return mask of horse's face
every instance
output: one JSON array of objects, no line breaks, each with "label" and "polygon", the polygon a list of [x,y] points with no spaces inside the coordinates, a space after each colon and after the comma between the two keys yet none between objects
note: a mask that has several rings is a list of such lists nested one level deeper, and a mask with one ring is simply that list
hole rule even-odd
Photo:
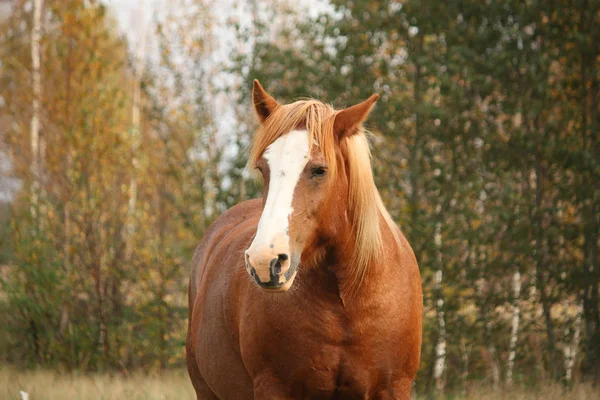
[{"label": "horse's face", "polygon": [[[344,165],[344,140],[353,135],[370,111],[378,96],[374,94],[366,101],[333,114],[330,120],[318,122],[329,126],[321,125],[321,132],[332,132],[328,139],[321,135],[323,150],[328,156],[321,154],[319,143],[309,143],[311,136],[304,126],[308,126],[307,119],[304,124],[296,120],[297,128],[286,128],[287,133],[280,135],[260,153],[255,154],[252,159],[262,174],[264,182],[264,206],[255,237],[249,248],[245,252],[245,264],[248,272],[261,288],[270,291],[286,291],[291,287],[301,260],[317,259],[318,251],[307,251],[326,244],[331,237],[341,241],[341,236],[347,235],[348,217],[346,208],[349,182]],[[253,100],[258,117],[263,124],[279,106],[276,100],[267,94],[257,81],[254,81]],[[336,165],[327,165],[327,159]],[[329,174],[328,168],[337,172]]]},{"label": "horse's face", "polygon": [[255,237],[251,245],[245,253],[246,267],[249,273],[263,289],[271,291],[286,291],[293,283],[302,254],[307,243],[313,238],[318,227],[319,212],[328,193],[329,183],[327,173],[329,169],[315,144],[310,152],[309,137],[308,131],[299,129],[290,132],[275,140],[266,150],[256,164],[263,177],[265,190],[265,199],[264,206]]}]

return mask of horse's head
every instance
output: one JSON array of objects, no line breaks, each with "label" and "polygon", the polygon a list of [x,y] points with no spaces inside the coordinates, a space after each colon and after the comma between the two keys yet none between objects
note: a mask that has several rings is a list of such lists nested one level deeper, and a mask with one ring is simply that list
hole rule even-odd
[{"label": "horse's head", "polygon": [[[367,116],[378,97],[374,95],[364,102],[340,111],[314,100],[301,101],[287,105],[281,105],[263,90],[258,81],[254,81],[253,101],[261,126],[255,137],[249,166],[260,171],[264,182],[263,209],[254,240],[245,253],[246,269],[262,289],[270,291],[286,291],[291,287],[302,259],[303,264],[318,257],[317,249],[322,248],[337,238],[348,237],[348,227],[353,226],[358,230],[366,228],[354,224],[348,210],[352,202],[363,202],[370,194],[352,192],[353,181],[363,179],[355,176],[368,174],[372,182],[367,141],[360,125]],[[355,162],[354,168],[367,168],[367,172],[352,174],[352,166],[348,165],[348,157],[363,158],[363,163]],[[374,218],[377,225],[379,215],[375,206],[375,214],[367,212],[366,218]],[[359,147],[364,154],[352,154]],[[360,143],[352,145],[354,135]]]}]

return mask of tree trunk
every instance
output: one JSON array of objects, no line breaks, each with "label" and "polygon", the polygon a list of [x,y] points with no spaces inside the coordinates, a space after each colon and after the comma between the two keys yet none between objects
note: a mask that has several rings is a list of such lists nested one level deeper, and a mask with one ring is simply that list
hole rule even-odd
[{"label": "tree trunk", "polygon": [[43,0],[33,0],[33,18],[31,38],[32,79],[32,88],[33,92],[32,107],[30,143],[31,153],[31,172],[32,176],[31,189],[31,213],[34,220],[39,217],[38,212],[39,203],[40,181],[41,164],[40,155],[40,121],[41,99],[40,49],[41,31],[41,21]]},{"label": "tree trunk", "polygon": [[[581,325],[583,309],[583,305],[579,305],[578,304],[573,328],[574,332],[571,344],[566,345],[564,350],[565,362],[565,379],[568,384],[570,384],[572,380],[572,373],[576,358],[579,346]],[[564,308],[566,313],[568,305],[567,301]],[[565,329],[568,336],[569,328]]]},{"label": "tree trunk", "polygon": [[545,214],[543,210],[543,195],[544,197],[543,184],[544,180],[543,171],[540,164],[539,156],[536,155],[535,166],[535,180],[536,184],[535,197],[535,221],[536,231],[535,246],[536,281],[538,288],[538,292],[546,328],[547,340],[547,347],[552,378],[556,379],[558,375],[556,360],[556,341],[554,333],[554,323],[551,316],[551,301],[548,296],[546,288],[545,260],[546,248],[544,234],[544,229],[546,225],[545,218]]},{"label": "tree trunk", "polygon": [[521,280],[520,272],[517,268],[513,275],[512,285],[513,293],[513,306],[512,325],[507,369],[506,374],[506,381],[508,385],[512,385],[513,381],[513,372],[516,354],[516,347],[518,338],[520,318],[520,302]]},{"label": "tree trunk", "polygon": [[[131,174],[129,188],[129,193],[127,217],[127,222],[125,232],[125,261],[130,262],[133,252],[133,239],[136,227],[136,208],[138,193],[138,185],[137,176],[139,169],[139,161],[138,154],[141,138],[141,81],[143,73],[146,45],[145,41],[146,35],[146,28],[144,20],[138,20],[139,25],[137,30],[139,41],[137,45],[134,68],[133,96],[132,113],[132,125],[130,133],[131,145]],[[140,4],[137,11],[137,16],[143,16],[143,8]]]},{"label": "tree trunk", "polygon": [[[413,147],[410,153],[410,179],[411,193],[410,197],[411,219],[411,239],[418,260],[420,259],[419,249],[421,248],[419,235],[420,201],[420,188],[419,184],[420,178],[420,163],[422,126],[422,119],[420,113],[420,108],[422,104],[421,81],[421,65],[415,60],[414,85],[414,106],[416,110],[414,114],[415,120],[415,129],[414,134]],[[423,35],[419,35],[418,43],[416,51],[418,56],[422,51],[423,45]]]},{"label": "tree trunk", "polygon": [[[159,336],[158,340],[159,348],[160,369],[165,370],[168,365],[168,356],[167,339],[168,331],[167,327],[169,323],[169,311],[166,297],[167,295],[168,274],[166,270],[167,265],[160,260],[158,266],[160,279],[159,285],[160,285],[157,295],[160,306],[160,311],[159,315],[160,319],[158,332]],[[162,188],[157,188],[156,203],[155,207],[158,212],[157,225],[158,249],[161,253],[164,248],[165,225],[167,216],[163,199],[165,195]]]},{"label": "tree trunk", "polygon": [[[30,211],[33,222],[32,235],[34,238],[38,235],[40,228],[39,198],[41,189],[40,176],[40,121],[41,99],[40,53],[42,0],[34,0],[33,5],[33,16],[31,36],[32,82],[32,88],[33,92],[32,101],[32,112],[30,124],[30,140],[31,162],[30,172],[32,177],[30,189]],[[31,316],[28,324],[33,342],[33,348],[37,363],[42,361],[40,338],[38,324],[34,317]],[[34,298],[36,287],[31,281],[26,283],[26,290],[29,297]]]},{"label": "tree trunk", "polygon": [[[442,288],[443,281],[442,254],[442,240],[440,215],[435,226],[435,233],[434,240],[436,255],[436,259],[437,269],[435,273],[436,310],[438,330],[438,337],[436,346],[435,359],[434,376],[436,387],[438,394],[443,393],[445,385],[444,375],[446,358],[446,333],[444,311],[444,304]],[[438,204],[438,213],[439,215],[442,207]]]}]

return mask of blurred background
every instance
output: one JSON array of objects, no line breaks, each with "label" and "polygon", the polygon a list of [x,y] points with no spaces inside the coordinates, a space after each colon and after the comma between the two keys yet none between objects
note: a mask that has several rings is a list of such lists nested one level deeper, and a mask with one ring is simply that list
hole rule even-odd
[{"label": "blurred background", "polygon": [[184,370],[184,344],[187,321],[187,279],[192,253],[210,223],[233,204],[260,195],[262,189],[244,170],[248,147],[257,124],[251,104],[251,80],[257,78],[281,103],[310,96],[344,108],[379,92],[380,99],[366,126],[374,133],[373,151],[376,180],[387,207],[415,249],[423,279],[425,314],[421,369],[415,387],[416,396],[464,398],[599,398],[600,364],[599,252],[600,220],[599,44],[600,0],[466,0],[462,1],[286,0],[0,0],[0,361],[0,397],[17,398],[21,389],[32,398],[192,398],[192,389]]}]

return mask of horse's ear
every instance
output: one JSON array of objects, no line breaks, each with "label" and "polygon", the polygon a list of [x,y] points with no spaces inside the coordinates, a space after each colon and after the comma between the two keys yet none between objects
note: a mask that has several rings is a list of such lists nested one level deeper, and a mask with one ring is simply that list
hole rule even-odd
[{"label": "horse's ear", "polygon": [[334,125],[333,129],[336,136],[339,138],[346,136],[350,136],[356,133],[359,126],[368,116],[379,96],[378,94],[372,94],[367,100],[338,112],[335,116]]},{"label": "horse's ear", "polygon": [[254,107],[258,117],[262,124],[280,104],[271,96],[267,93],[261,85],[258,80],[255,79],[253,82],[253,95],[252,95]]}]

